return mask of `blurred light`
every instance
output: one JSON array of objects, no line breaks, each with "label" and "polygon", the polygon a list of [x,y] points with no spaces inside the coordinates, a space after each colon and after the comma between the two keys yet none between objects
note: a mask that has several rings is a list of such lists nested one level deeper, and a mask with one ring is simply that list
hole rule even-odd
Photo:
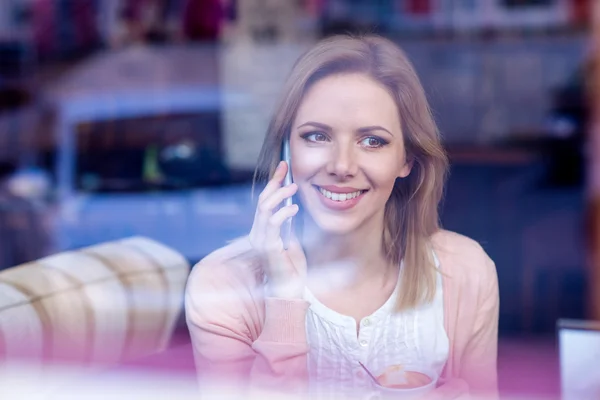
[{"label": "blurred light", "polygon": [[557,138],[568,138],[572,136],[576,133],[577,127],[576,123],[571,117],[565,116],[554,116],[549,119],[547,123],[547,130],[550,135]]},{"label": "blurred light", "polygon": [[44,197],[49,193],[50,187],[50,180],[47,174],[43,171],[35,169],[27,169],[19,171],[8,180],[8,189],[10,193],[16,196],[28,199],[40,199]]}]

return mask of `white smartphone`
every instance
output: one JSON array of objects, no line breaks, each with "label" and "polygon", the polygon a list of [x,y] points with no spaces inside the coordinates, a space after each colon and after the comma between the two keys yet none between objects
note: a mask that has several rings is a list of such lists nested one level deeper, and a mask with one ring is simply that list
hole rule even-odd
[{"label": "white smartphone", "polygon": [[[289,138],[285,137],[283,141],[282,148],[282,153],[281,157],[283,161],[285,161],[288,167],[286,175],[284,179],[283,184],[285,186],[292,184],[291,157],[291,153],[290,149]],[[292,219],[288,218],[282,226],[281,231],[281,236],[283,243],[284,249],[287,250],[288,249],[291,236],[292,232]],[[293,204],[292,197],[287,197],[284,202],[284,206],[289,206]]]}]

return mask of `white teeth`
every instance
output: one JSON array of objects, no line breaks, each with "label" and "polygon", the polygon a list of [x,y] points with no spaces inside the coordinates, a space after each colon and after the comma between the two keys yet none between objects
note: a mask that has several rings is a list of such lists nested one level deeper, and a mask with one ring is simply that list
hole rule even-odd
[{"label": "white teeth", "polygon": [[337,193],[331,192],[322,188],[318,188],[321,193],[321,194],[330,199],[334,201],[344,201],[352,199],[360,195],[363,191],[358,191],[350,193]]}]

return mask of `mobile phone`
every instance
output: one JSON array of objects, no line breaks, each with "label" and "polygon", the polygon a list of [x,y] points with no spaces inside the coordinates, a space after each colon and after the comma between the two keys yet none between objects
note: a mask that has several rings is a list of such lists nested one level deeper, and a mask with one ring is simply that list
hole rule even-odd
[{"label": "mobile phone", "polygon": [[[293,183],[292,177],[291,164],[291,153],[290,149],[289,138],[285,137],[283,141],[282,148],[282,152],[281,159],[286,162],[288,169],[285,177],[283,183],[284,186],[287,186]],[[281,236],[283,243],[284,249],[287,250],[288,249],[291,236],[292,232],[292,218],[288,218],[283,224],[281,230]],[[293,204],[292,197],[287,197],[284,202],[284,206],[289,206]]]}]

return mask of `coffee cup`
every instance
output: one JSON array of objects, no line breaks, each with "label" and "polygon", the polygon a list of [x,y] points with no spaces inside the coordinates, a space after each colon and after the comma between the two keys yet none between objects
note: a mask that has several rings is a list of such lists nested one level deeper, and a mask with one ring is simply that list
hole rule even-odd
[{"label": "coffee cup", "polygon": [[383,400],[392,399],[399,399],[403,400],[418,399],[435,388],[438,380],[438,374],[430,369],[416,366],[398,365],[394,365],[385,368],[379,371],[373,371],[378,382],[372,382],[372,392],[369,398],[374,400],[379,399]]}]

